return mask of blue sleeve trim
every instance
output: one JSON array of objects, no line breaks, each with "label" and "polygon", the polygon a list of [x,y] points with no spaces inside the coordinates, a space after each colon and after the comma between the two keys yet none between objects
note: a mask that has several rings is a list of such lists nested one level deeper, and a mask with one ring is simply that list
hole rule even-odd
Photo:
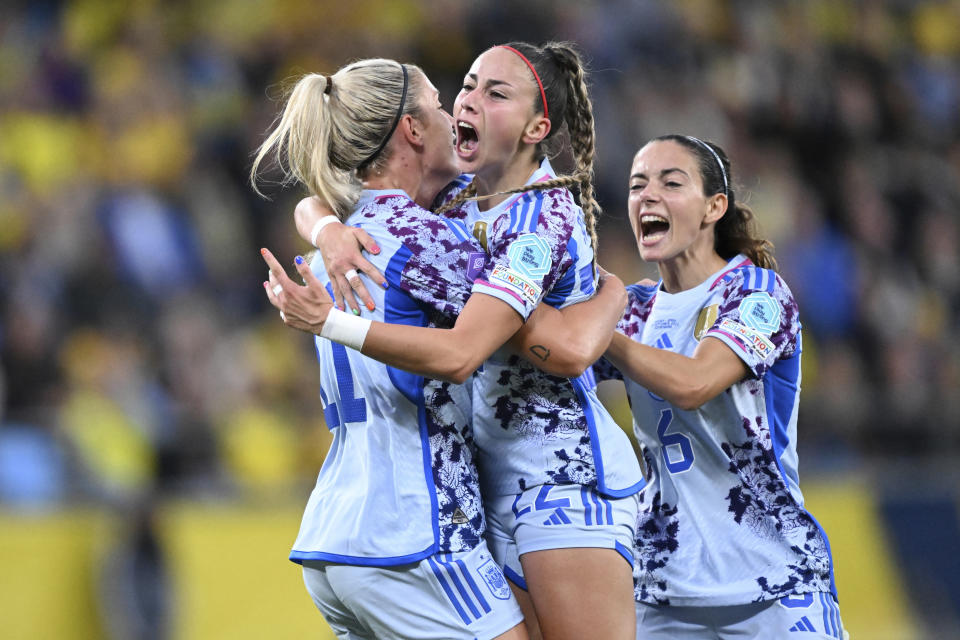
[{"label": "blue sleeve trim", "polygon": [[536,231],[539,221],[543,203],[543,192],[538,191],[534,194],[529,192],[520,197],[509,209],[510,224],[508,233],[518,233],[526,231],[532,233]]},{"label": "blue sleeve trim", "polygon": [[731,280],[736,273],[743,277],[741,288],[743,292],[754,291],[765,291],[771,294],[775,291],[777,277],[775,272],[771,270],[758,267],[751,265],[738,268],[732,271],[723,278]]},{"label": "blue sleeve trim", "polygon": [[593,277],[594,271],[592,263],[588,263],[581,269],[579,273],[581,293],[588,296],[593,294],[595,290],[594,279]]},{"label": "blue sleeve trim", "polygon": [[473,238],[470,234],[466,226],[462,221],[444,217],[440,218],[445,222],[446,225],[460,242],[473,242]]}]

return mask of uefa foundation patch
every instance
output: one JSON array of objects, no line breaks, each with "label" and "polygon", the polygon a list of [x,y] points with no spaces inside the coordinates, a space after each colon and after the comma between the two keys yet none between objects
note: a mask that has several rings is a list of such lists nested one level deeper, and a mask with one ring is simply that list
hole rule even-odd
[{"label": "uefa foundation patch", "polygon": [[729,319],[725,319],[720,322],[719,328],[736,337],[763,359],[766,359],[769,354],[773,352],[774,348],[774,344],[767,338],[751,328],[735,322]]},{"label": "uefa foundation patch", "polygon": [[537,304],[539,300],[541,292],[540,287],[512,269],[497,265],[489,277],[490,282],[499,286],[516,295],[521,299],[526,301],[533,305]]}]

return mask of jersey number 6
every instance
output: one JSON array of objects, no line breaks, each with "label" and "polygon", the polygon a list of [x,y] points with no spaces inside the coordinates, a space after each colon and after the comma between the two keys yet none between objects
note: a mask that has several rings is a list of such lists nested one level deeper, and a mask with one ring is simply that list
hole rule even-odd
[{"label": "jersey number 6", "polygon": [[[666,466],[671,474],[687,471],[692,465],[694,461],[694,456],[690,439],[681,433],[666,433],[673,418],[673,409],[662,409],[657,429],[658,437],[663,446],[661,452]],[[676,451],[679,446],[680,460],[672,460],[670,453]]]}]

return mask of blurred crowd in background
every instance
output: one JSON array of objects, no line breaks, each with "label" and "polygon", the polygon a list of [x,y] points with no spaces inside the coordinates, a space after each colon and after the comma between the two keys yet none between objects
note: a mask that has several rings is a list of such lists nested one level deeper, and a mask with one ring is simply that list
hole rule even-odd
[{"label": "blurred crowd in background", "polygon": [[960,455],[960,122],[960,4],[954,1],[746,0],[474,1],[158,0],[2,3],[0,18],[0,504],[30,507],[85,500],[124,505],[157,495],[261,499],[311,486],[331,437],[323,425],[314,352],[310,337],[285,328],[264,297],[260,246],[268,246],[288,262],[308,248],[295,234],[291,211],[303,192],[266,181],[270,201],[254,195],[247,178],[252,154],[276,114],[289,80],[307,71],[332,72],[354,58],[387,57],[423,66],[449,109],[473,58],[493,43],[571,39],[589,59],[598,138],[597,188],[602,207],[600,263],[629,281],[657,274],[638,260],[624,210],[631,156],[650,137],[677,131],[718,142],[733,160],[736,184],[775,246],[782,273],[799,301],[804,330],[804,388],[799,418],[801,461],[820,468],[854,468],[880,460]]}]

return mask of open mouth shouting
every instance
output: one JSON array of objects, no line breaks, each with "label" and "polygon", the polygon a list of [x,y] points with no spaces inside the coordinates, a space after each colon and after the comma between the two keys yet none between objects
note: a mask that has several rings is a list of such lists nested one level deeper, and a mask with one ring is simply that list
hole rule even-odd
[{"label": "open mouth shouting", "polygon": [[471,125],[459,119],[456,124],[457,141],[456,148],[459,155],[464,158],[468,158],[474,154],[479,144],[479,137],[475,128]]},{"label": "open mouth shouting", "polygon": [[643,244],[652,244],[665,237],[671,225],[666,218],[656,214],[647,213],[640,216],[640,239]]}]

